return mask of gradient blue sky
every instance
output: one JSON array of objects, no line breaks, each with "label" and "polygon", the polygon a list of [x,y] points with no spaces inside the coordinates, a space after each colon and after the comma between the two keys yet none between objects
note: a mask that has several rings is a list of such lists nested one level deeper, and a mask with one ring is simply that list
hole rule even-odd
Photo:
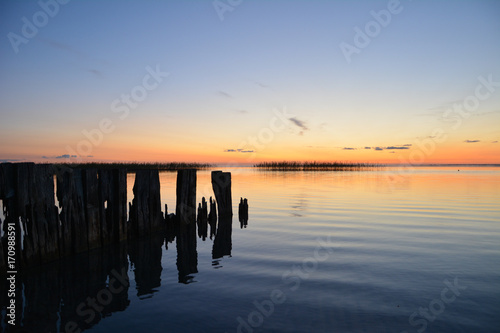
[{"label": "gradient blue sky", "polygon": [[[342,42],[354,45],[355,27],[365,30],[365,25],[374,19],[370,12],[386,10],[390,1],[243,1],[224,12],[222,21],[212,1],[68,1],[30,38],[15,51],[9,38],[9,32],[22,37],[23,16],[30,22],[42,9],[37,1],[5,1],[0,2],[0,160],[62,160],[56,157],[77,154],[71,160],[102,160],[185,161],[249,163],[262,160],[338,160],[427,163],[500,163],[500,83],[493,86],[488,96],[467,114],[451,111],[454,103],[463,104],[482,82],[479,77],[496,82],[500,81],[500,1],[399,1],[399,14],[392,14],[390,22],[347,62],[340,46]],[[113,102],[142,84],[148,68],[170,73],[123,119],[110,107]],[[91,144],[82,131],[97,129],[102,119],[109,119],[113,129]],[[287,115],[273,127],[271,122],[284,110]]]}]

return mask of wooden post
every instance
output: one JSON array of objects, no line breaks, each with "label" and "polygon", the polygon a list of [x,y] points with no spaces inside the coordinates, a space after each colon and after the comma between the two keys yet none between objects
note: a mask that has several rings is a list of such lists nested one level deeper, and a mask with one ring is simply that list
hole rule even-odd
[{"label": "wooden post", "polygon": [[216,234],[213,246],[212,255],[213,259],[217,259],[222,257],[225,255],[231,255],[232,243],[231,236],[232,238],[232,218],[233,214],[232,209],[231,186],[231,173],[219,171],[212,171],[212,185],[217,202],[218,212],[218,219],[217,234]]},{"label": "wooden post", "polygon": [[179,283],[189,283],[189,274],[197,272],[196,230],[196,170],[192,169],[186,169],[184,170],[179,170],[177,176],[177,187],[176,192],[177,196],[176,211],[176,216],[179,226],[179,233],[176,239],[177,255],[177,266],[179,274]]},{"label": "wooden post", "polygon": [[[0,166],[0,199],[2,199],[3,207],[5,215],[4,226],[4,232],[6,229],[8,224],[13,223],[16,229],[16,268],[19,268],[20,254],[21,245],[20,241],[21,239],[19,221],[17,214],[15,194],[15,183],[14,179],[15,175],[14,165],[10,163],[2,163]],[[7,262],[4,262],[6,272],[7,269]]]},{"label": "wooden post", "polygon": [[247,199],[240,198],[239,208],[238,212],[240,224],[241,228],[247,227],[248,221],[248,203]]},{"label": "wooden post", "polygon": [[101,246],[101,236],[102,232],[101,221],[101,212],[104,210],[100,207],[104,204],[99,199],[99,182],[97,169],[87,169],[82,171],[82,175],[84,194],[84,201],[85,213],[88,229],[88,243],[89,249],[94,249]]},{"label": "wooden post", "polygon": [[127,202],[126,193],[127,182],[126,181],[126,169],[113,169],[111,170],[99,170],[99,192],[101,224],[101,234],[102,244],[108,244],[125,239],[127,234],[126,223]]},{"label": "wooden post", "polygon": [[84,201],[82,177],[82,169],[70,169],[62,172],[57,175],[57,197],[62,210],[60,214],[60,223],[61,223],[59,235],[60,250],[61,256],[64,256],[88,250],[88,230],[84,212],[85,212],[83,204]]},{"label": "wooden post", "polygon": [[151,234],[152,231],[158,230],[163,225],[162,220],[163,218],[161,210],[160,191],[159,174],[158,170],[137,170],[133,191],[134,195],[130,211],[130,215],[129,228],[131,237],[142,237]]},{"label": "wooden post", "polygon": [[219,220],[221,216],[233,216],[232,208],[231,187],[231,172],[212,171],[211,177],[212,181],[212,187],[217,201]]},{"label": "wooden post", "polygon": [[212,197],[210,197],[210,211],[208,217],[208,222],[210,226],[210,240],[216,234],[217,216],[217,211],[215,200],[212,199]]},{"label": "wooden post", "polygon": [[198,233],[198,237],[202,238],[203,241],[205,241],[207,237],[208,221],[207,203],[205,199],[203,196],[201,204],[199,202],[197,219]]}]

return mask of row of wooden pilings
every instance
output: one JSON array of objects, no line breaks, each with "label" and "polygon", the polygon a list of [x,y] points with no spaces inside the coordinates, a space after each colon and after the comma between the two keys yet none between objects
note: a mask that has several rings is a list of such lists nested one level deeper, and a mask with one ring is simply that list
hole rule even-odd
[{"label": "row of wooden pilings", "polygon": [[[196,224],[198,224],[198,235],[206,237],[208,223],[213,227],[218,215],[220,233],[229,228],[232,221],[231,174],[227,172],[213,171],[211,175],[212,186],[217,204],[217,214],[215,202],[210,197],[210,213],[204,197],[197,210],[196,203],[196,170],[190,169],[178,170],[176,192],[177,197],[175,214],[168,214],[166,205],[164,215],[161,210],[159,169],[136,170],[133,192],[134,196],[129,208],[129,216],[127,220],[127,169],[102,169],[70,168],[47,164],[21,163],[2,163],[0,167],[0,200],[2,200],[5,219],[3,223],[3,236],[0,242],[0,273],[5,273],[9,248],[9,235],[15,234],[15,257],[17,269],[41,264],[64,257],[128,239],[141,238],[162,229],[174,227],[180,229],[177,247],[185,248],[187,252],[194,248],[191,243],[196,241]],[[9,233],[9,226],[14,226],[15,233]],[[58,208],[55,203],[55,195],[60,206]],[[55,181],[57,185],[56,194],[54,187]]]}]

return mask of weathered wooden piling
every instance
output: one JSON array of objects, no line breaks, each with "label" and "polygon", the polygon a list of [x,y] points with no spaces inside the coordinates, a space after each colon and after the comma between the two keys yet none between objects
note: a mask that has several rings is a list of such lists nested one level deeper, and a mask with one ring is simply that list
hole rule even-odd
[{"label": "weathered wooden piling", "polygon": [[159,173],[157,169],[155,170],[138,170],[136,173],[135,183],[133,188],[134,198],[130,207],[129,234],[132,237],[142,237],[151,234],[151,232],[158,230],[163,226],[163,218],[161,210]]},{"label": "weathered wooden piling", "polygon": [[216,202],[210,196],[210,211],[208,215],[208,222],[210,226],[210,240],[216,233],[217,217],[217,213]]},{"label": "weathered wooden piling", "polygon": [[98,173],[97,169],[86,169],[82,171],[83,193],[83,200],[88,231],[88,246],[89,250],[99,248],[102,244],[102,229],[101,224],[102,220],[101,215],[103,209],[100,207],[104,205],[100,201],[100,190]]},{"label": "weathered wooden piling", "polygon": [[[0,166],[0,198],[2,201],[3,208],[3,212],[5,216],[5,220],[3,222],[3,231],[6,232],[8,223],[11,222],[18,224],[18,220],[14,215],[13,209],[15,200],[14,199],[14,169],[13,164],[9,163],[2,163]],[[0,262],[0,273],[5,273],[7,270],[7,262],[4,255],[8,252],[3,253],[4,247],[8,245],[8,241],[9,240],[5,239],[3,245],[1,240],[0,240],[2,259]],[[20,238],[18,234],[15,242],[18,242]],[[17,262],[19,259],[19,255],[15,258]]]},{"label": "weathered wooden piling", "polygon": [[61,256],[64,256],[82,252],[88,250],[88,230],[85,217],[84,204],[84,198],[82,178],[82,169],[69,169],[57,174],[57,197],[61,208],[59,236],[60,252]]},{"label": "weathered wooden piling", "polygon": [[214,192],[217,203],[219,220],[221,216],[233,216],[232,208],[231,185],[231,172],[212,171],[211,176],[212,183],[212,187]]},{"label": "weathered wooden piling", "polygon": [[187,283],[189,274],[197,272],[196,230],[196,170],[188,169],[178,170],[177,179],[176,192],[177,196],[176,211],[176,218],[179,225],[179,232],[176,239],[177,255],[177,266],[179,274],[179,282]]},{"label": "weathered wooden piling", "polygon": [[198,233],[198,237],[202,238],[203,241],[205,241],[207,237],[208,221],[207,203],[204,196],[203,196],[201,204],[200,202],[198,208],[197,221]]},{"label": "weathered wooden piling", "polygon": [[214,241],[212,253],[213,259],[217,259],[227,255],[231,255],[232,243],[231,236],[232,238],[232,220],[233,214],[232,209],[231,186],[231,172],[213,171],[211,175],[212,177],[212,185],[217,202],[218,214],[218,221],[217,232]]},{"label": "weathered wooden piling", "polygon": [[127,174],[125,169],[113,169],[109,170],[99,170],[98,176],[99,178],[99,200],[101,220],[101,236],[103,245],[123,240],[127,238],[127,185],[126,176]]},{"label": "weathered wooden piling", "polygon": [[240,198],[240,200],[238,212],[239,219],[241,228],[243,228],[247,226],[248,224],[248,203],[247,198],[243,199],[244,198]]}]

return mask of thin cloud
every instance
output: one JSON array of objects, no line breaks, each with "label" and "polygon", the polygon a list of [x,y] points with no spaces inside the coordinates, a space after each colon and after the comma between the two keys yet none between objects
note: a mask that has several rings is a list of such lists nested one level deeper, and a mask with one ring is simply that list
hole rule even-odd
[{"label": "thin cloud", "polygon": [[410,149],[409,148],[408,146],[387,146],[389,147],[385,147],[385,149],[390,150],[406,149]]},{"label": "thin cloud", "polygon": [[498,141],[494,140],[496,141],[492,141],[491,143],[498,143]]},{"label": "thin cloud", "polygon": [[98,70],[94,69],[88,69],[88,73],[89,72],[99,77],[102,77],[102,72]]},{"label": "thin cloud", "polygon": [[77,156],[78,155],[62,154],[64,155],[55,156],[51,158],[59,159],[63,159],[76,158]]},{"label": "thin cloud", "polygon": [[232,96],[226,92],[222,91],[223,90],[218,90],[217,93],[220,96],[227,98],[232,98]]},{"label": "thin cloud", "polygon": [[468,143],[477,143],[481,141],[479,140],[466,140],[463,142]]},{"label": "thin cloud", "polygon": [[290,121],[300,128],[305,131],[309,129],[304,121],[300,120],[296,117],[291,117],[293,118],[288,118]]},{"label": "thin cloud", "polygon": [[233,110],[237,113],[244,114],[250,113],[248,111],[243,109],[238,109],[240,110]]},{"label": "thin cloud", "polygon": [[379,151],[385,150],[381,147],[375,147],[374,150]]},{"label": "thin cloud", "polygon": [[24,159],[0,159],[0,161],[1,163],[16,162],[24,161]]},{"label": "thin cloud", "polygon": [[268,88],[269,86],[260,82],[256,81],[254,81],[255,84],[263,88]]},{"label": "thin cloud", "polygon": [[364,149],[371,149],[371,147],[364,147]]},{"label": "thin cloud", "polygon": [[224,152],[233,153],[252,153],[255,151],[253,150],[236,149],[225,149]]},{"label": "thin cloud", "polygon": [[348,147],[344,147],[341,149],[346,150],[355,150],[358,148]]}]

